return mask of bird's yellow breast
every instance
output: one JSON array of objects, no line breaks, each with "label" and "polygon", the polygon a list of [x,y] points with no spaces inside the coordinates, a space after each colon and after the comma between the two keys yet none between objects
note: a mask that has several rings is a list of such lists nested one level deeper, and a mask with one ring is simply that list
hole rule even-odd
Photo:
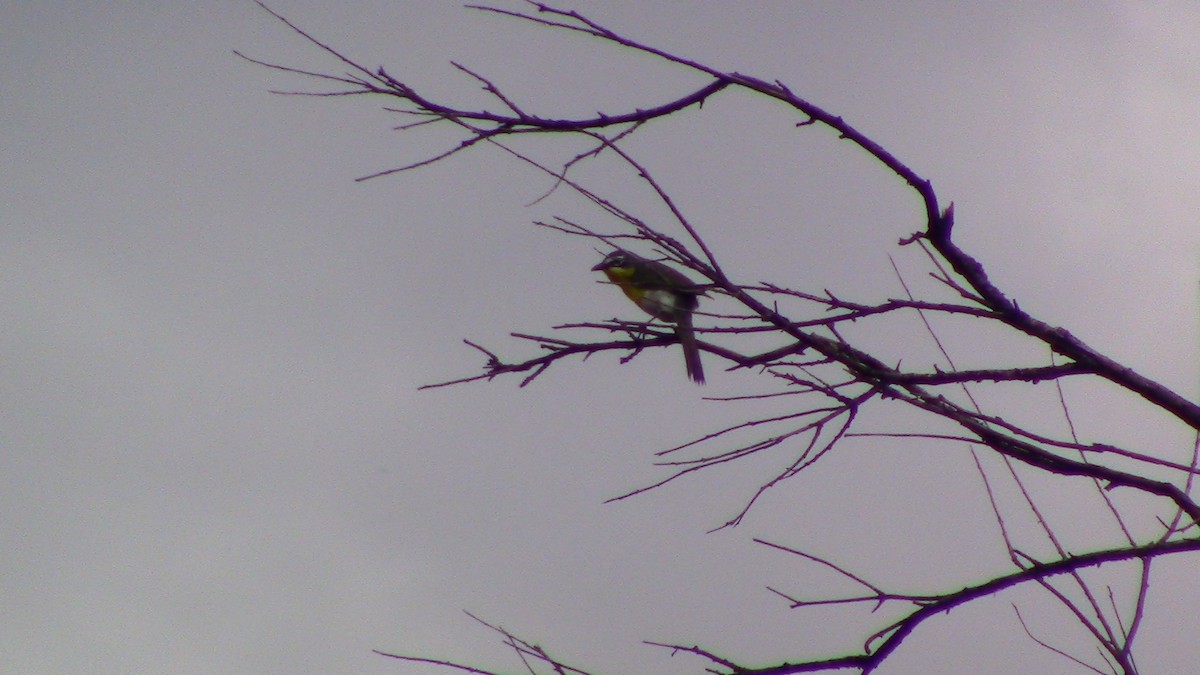
[{"label": "bird's yellow breast", "polygon": [[640,305],[646,291],[632,281],[636,271],[633,267],[611,267],[603,270],[608,279],[618,286],[631,300]]}]

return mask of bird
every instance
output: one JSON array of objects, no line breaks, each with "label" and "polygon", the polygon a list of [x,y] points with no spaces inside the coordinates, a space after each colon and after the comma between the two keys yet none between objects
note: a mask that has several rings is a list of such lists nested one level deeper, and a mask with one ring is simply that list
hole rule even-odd
[{"label": "bird", "polygon": [[673,324],[684,354],[688,377],[699,385],[705,383],[700,354],[693,327],[692,316],[698,305],[698,296],[705,292],[684,274],[660,262],[642,258],[628,251],[618,249],[609,253],[592,271],[600,271],[640,308],[654,318]]}]

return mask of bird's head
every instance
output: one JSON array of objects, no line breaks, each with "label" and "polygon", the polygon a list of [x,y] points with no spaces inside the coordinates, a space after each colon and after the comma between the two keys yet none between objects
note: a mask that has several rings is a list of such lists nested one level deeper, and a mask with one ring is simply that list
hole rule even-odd
[{"label": "bird's head", "polygon": [[634,254],[620,249],[617,249],[607,254],[603,260],[592,268],[593,271],[614,271],[627,270],[632,271],[639,259]]}]

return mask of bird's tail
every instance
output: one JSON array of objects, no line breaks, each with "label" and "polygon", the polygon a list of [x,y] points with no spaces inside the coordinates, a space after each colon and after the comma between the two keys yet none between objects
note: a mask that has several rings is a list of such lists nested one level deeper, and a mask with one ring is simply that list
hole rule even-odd
[{"label": "bird's tail", "polygon": [[676,322],[675,329],[684,353],[686,369],[689,377],[698,384],[705,384],[705,379],[700,354],[692,324],[692,317],[688,312]]}]

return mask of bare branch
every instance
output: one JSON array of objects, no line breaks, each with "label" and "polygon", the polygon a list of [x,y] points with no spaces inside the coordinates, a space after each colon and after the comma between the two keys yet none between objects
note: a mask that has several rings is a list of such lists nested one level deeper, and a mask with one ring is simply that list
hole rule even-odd
[{"label": "bare branch", "polygon": [[[523,11],[476,5],[472,9],[521,21],[533,27],[569,31],[687,68],[700,78],[689,92],[625,112],[576,118],[534,113],[541,106],[505,93],[495,79],[455,60],[450,63],[500,111],[468,108],[429,98],[407,80],[354,61],[258,2],[265,11],[340,63],[337,74],[290,67],[235,54],[249,62],[280,72],[315,79],[333,91],[277,93],[322,97],[377,95],[394,102],[387,110],[406,117],[399,130],[422,129],[434,123],[455,125],[458,143],[426,158],[364,176],[363,181],[420,168],[480,147],[495,148],[551,180],[534,204],[559,190],[582,201],[618,228],[558,216],[535,223],[550,232],[588,238],[595,245],[641,248],[704,277],[686,292],[707,294],[711,302],[695,314],[700,349],[732,370],[753,371],[784,391],[709,397],[717,402],[777,400],[793,408],[728,425],[657,453],[670,476],[607,501],[627,499],[698,471],[732,463],[765,452],[790,452],[723,527],[737,526],[766,491],[799,474],[848,437],[912,437],[968,443],[1014,571],[940,596],[887,592],[833,562],[760,539],[754,541],[823,565],[871,591],[858,597],[799,600],[770,588],[797,608],[815,605],[899,602],[910,603],[912,612],[866,638],[862,654],[747,668],[702,647],[647,643],[706,658],[713,673],[795,673],[854,668],[866,673],[879,666],[925,619],[1024,582],[1038,583],[1089,631],[1109,668],[1135,674],[1132,645],[1143,618],[1153,557],[1200,550],[1200,539],[1186,537],[1200,520],[1192,489],[1200,461],[1200,405],[1101,354],[1065,330],[1033,317],[994,285],[980,262],[953,240],[954,205],[942,208],[930,182],[845,120],[796,94],[785,83],[720,70],[630,39],[576,12],[528,0]],[[683,202],[677,199],[625,142],[648,123],[700,108],[706,100],[729,91],[782,103],[796,112],[798,127],[823,128],[863,150],[915,191],[923,206],[925,222],[899,245],[918,244],[928,263],[927,285],[954,302],[919,298],[894,259],[890,261],[904,297],[855,303],[825,288],[816,293],[767,282],[746,283],[704,239]],[[1198,431],[1190,465],[1103,443],[1081,444],[1060,382],[1067,377],[1102,377]],[[523,388],[561,359],[619,350],[624,364],[648,348],[673,346],[679,340],[671,328],[615,319],[556,324],[569,338],[512,332],[511,338],[536,345],[538,356],[509,362],[474,342],[463,341],[486,357],[480,374],[421,387],[432,388],[520,374]],[[1051,526],[1052,515],[1032,497],[1023,480],[1030,472],[1088,479],[1120,528],[1124,546],[1074,555]],[[963,317],[1049,350],[1049,364],[1014,367],[1003,364],[960,370],[931,317]],[[974,395],[995,383],[1033,383],[1054,381],[1067,431],[1054,439],[982,410]],[[849,322],[894,327],[915,312],[945,363],[902,367],[850,338]],[[668,214],[663,228],[578,179],[577,165],[602,157],[638,179],[639,188]],[[1013,522],[979,456],[987,451],[1001,457],[1024,502],[1021,518],[1036,525],[1053,547],[1057,560],[1040,563],[1017,546]],[[1118,487],[1169,500],[1176,515],[1145,545],[1108,493]],[[954,424],[950,432],[881,434],[858,431],[860,413],[884,400],[908,406],[930,422]],[[1128,616],[1117,605],[1110,588],[1107,605],[1081,570],[1122,560],[1140,562],[1140,589]],[[503,629],[472,617],[500,635],[529,673],[546,667],[557,673],[582,673]],[[561,135],[583,140],[553,162],[537,161],[521,149],[528,134]],[[384,654],[389,657],[476,673],[493,672],[440,660]],[[1104,672],[1034,636],[1018,610],[1018,621],[1032,640],[1095,672]],[[673,454],[700,447],[695,458]],[[621,339],[589,340],[598,334]]]}]

